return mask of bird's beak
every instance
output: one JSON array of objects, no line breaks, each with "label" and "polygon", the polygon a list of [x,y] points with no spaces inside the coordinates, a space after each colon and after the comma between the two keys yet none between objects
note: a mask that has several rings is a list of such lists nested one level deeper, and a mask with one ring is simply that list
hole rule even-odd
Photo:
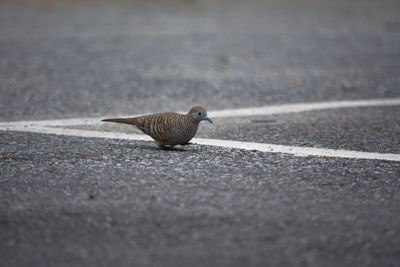
[{"label": "bird's beak", "polygon": [[206,115],[205,120],[206,120],[210,122],[211,123],[213,123],[213,121],[207,116]]}]

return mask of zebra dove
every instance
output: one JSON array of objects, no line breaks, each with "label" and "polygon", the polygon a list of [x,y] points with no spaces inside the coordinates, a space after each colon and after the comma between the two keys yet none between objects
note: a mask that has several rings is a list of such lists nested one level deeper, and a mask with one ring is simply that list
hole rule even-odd
[{"label": "zebra dove", "polygon": [[213,122],[207,115],[207,111],[202,106],[195,106],[186,114],[181,114],[170,112],[146,115],[130,118],[103,119],[102,121],[109,122],[123,123],[137,126],[141,131],[150,136],[155,140],[160,148],[165,148],[168,146],[172,147],[176,145],[186,145],[196,134],[200,121],[206,120],[213,124]]}]

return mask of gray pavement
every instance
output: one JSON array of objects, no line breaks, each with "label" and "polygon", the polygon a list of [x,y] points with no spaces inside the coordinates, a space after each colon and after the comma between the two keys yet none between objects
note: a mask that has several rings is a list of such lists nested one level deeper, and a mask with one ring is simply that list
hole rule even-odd
[{"label": "gray pavement", "polygon": [[[349,160],[329,158],[297,158],[289,156],[198,146],[189,147],[182,151],[158,151],[152,143],[59,137],[35,134],[7,133],[1,139],[2,155],[5,151],[14,158],[0,160],[2,165],[2,261],[5,266],[88,266],[107,266],[116,264],[122,266],[260,266],[271,265],[288,266],[394,266],[398,264],[400,243],[399,232],[400,194],[398,189],[399,163],[365,160]],[[14,140],[26,140],[17,144]]]},{"label": "gray pavement", "polygon": [[[118,140],[0,131],[0,266],[380,266],[400,266],[400,163],[392,161],[345,159],[322,157],[301,157],[195,145],[172,151],[159,151],[152,142]],[[208,110],[320,101],[400,97],[400,5],[398,1],[291,0],[253,1],[73,1],[59,0],[11,1],[0,1],[0,121],[51,119],[186,110],[196,104],[203,104]],[[269,116],[216,118],[213,125],[201,124],[198,137],[266,143],[387,153],[400,153],[400,107],[351,108]],[[138,132],[131,126],[103,125],[75,127],[102,131]]]}]

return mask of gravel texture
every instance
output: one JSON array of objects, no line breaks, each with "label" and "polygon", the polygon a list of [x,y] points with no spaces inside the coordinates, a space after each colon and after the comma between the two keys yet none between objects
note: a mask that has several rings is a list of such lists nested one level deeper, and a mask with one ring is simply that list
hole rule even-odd
[{"label": "gravel texture", "polygon": [[[122,266],[261,266],[270,265],[345,266],[395,266],[399,261],[400,231],[399,216],[400,212],[399,163],[368,160],[351,160],[328,158],[305,158],[202,146],[191,146],[179,151],[158,151],[151,142],[134,142],[16,133],[2,133],[1,142],[0,216],[1,259],[2,266],[108,266],[113,263]],[[17,143],[13,140],[25,140]]]}]

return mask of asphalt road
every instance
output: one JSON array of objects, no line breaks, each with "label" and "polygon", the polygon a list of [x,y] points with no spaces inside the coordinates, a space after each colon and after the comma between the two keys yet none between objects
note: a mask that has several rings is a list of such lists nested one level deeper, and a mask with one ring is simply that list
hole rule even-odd
[{"label": "asphalt road", "polygon": [[[0,131],[0,266],[381,266],[400,266],[400,162],[324,157],[300,157],[194,144],[178,150],[160,152],[152,142],[59,136],[24,132]],[[0,1],[0,122],[83,117],[185,110],[196,104],[204,105],[208,110],[229,109],[304,102],[400,97],[400,5],[398,1],[331,1],[323,0],[277,1],[93,1]],[[198,137],[240,141],[400,154],[400,106],[382,107],[350,108],[265,116],[216,118],[214,125],[201,123]],[[134,128],[104,125],[75,128],[137,133]]]}]

